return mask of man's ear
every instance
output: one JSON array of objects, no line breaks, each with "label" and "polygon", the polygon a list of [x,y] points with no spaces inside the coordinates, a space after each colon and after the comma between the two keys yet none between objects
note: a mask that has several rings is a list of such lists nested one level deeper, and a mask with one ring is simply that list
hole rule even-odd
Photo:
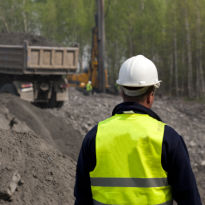
[{"label": "man's ear", "polygon": [[154,92],[153,91],[151,92],[147,95],[146,100],[147,105],[152,106],[154,99]]},{"label": "man's ear", "polygon": [[150,103],[150,95],[149,93],[146,97],[146,102],[148,106]]},{"label": "man's ear", "polygon": [[124,93],[121,87],[120,90],[120,95],[123,99],[124,97]]}]

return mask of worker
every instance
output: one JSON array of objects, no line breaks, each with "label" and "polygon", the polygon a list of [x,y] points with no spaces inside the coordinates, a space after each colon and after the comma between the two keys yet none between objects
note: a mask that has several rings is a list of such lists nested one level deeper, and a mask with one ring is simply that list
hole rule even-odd
[{"label": "worker", "polygon": [[86,93],[89,95],[91,95],[93,92],[92,82],[91,81],[88,81],[87,85],[86,83]]},{"label": "worker", "polygon": [[100,205],[104,204],[131,205],[169,205],[173,204],[173,199],[179,205],[202,205],[196,182],[190,163],[187,149],[182,137],[172,128],[168,125],[161,121],[160,117],[151,109],[154,100],[156,88],[159,88],[160,84],[156,67],[153,62],[142,55],[138,55],[126,60],[122,65],[119,72],[118,84],[121,88],[121,94],[123,99],[123,103],[117,105],[113,110],[112,117],[100,122],[88,132],[83,141],[78,160],[76,172],[76,180],[74,194],[76,199],[74,205]]}]

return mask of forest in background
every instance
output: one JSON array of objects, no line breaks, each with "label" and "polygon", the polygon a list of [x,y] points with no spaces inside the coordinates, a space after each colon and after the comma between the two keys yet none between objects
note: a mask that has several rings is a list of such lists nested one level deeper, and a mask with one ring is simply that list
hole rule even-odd
[{"label": "forest in background", "polygon": [[[154,61],[158,68],[160,78],[163,82],[162,91],[169,95],[182,96],[186,96],[190,98],[200,98],[204,96],[205,92],[205,48],[204,44],[205,28],[204,24],[205,20],[205,0],[104,0],[105,6],[106,60],[106,64],[109,74],[109,84],[114,87],[121,63],[127,58],[138,54],[142,54]],[[67,46],[74,42],[78,43],[80,48],[80,60],[82,63],[85,52],[90,50],[92,37],[92,28],[95,24],[96,0],[9,0],[3,1],[0,1],[0,32],[25,32],[43,36]]]}]

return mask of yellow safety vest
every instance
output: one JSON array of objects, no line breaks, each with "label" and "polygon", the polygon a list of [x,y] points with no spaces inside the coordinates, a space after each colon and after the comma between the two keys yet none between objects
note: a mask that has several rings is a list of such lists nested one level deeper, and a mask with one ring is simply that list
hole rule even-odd
[{"label": "yellow safety vest", "polygon": [[86,87],[86,91],[88,91],[88,92],[92,90],[92,85],[88,83],[87,83]]},{"label": "yellow safety vest", "polygon": [[132,114],[117,114],[99,123],[96,138],[96,167],[90,174],[92,195],[94,205],[106,204],[123,205],[168,205],[172,204],[172,199],[171,188],[168,184],[167,179],[167,174],[162,167],[161,162],[162,144],[165,124],[145,114],[130,113]]}]

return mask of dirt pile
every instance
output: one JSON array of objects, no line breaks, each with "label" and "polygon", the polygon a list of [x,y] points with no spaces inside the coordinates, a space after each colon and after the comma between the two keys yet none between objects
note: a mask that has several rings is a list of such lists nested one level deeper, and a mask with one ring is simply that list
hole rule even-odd
[{"label": "dirt pile", "polygon": [[[83,138],[87,131],[100,121],[110,116],[115,105],[121,102],[121,97],[105,94],[96,94],[92,96],[85,96],[80,92],[71,88],[69,94],[70,101],[66,103],[61,109],[40,109],[14,96],[6,95],[0,95],[0,138],[1,142],[0,149],[0,203],[5,205],[30,204],[69,205],[73,204],[73,189],[75,174],[75,167],[76,161]],[[204,156],[205,140],[204,132],[205,128],[205,111],[204,106],[196,103],[185,102],[182,100],[171,100],[167,98],[157,98],[153,108],[161,117],[166,122],[177,130],[184,138],[189,150],[191,161],[203,202],[205,202],[205,180],[205,154]],[[12,201],[8,203],[8,187],[16,189],[12,195]]]},{"label": "dirt pile", "polygon": [[42,46],[60,46],[60,45],[41,36],[31,34],[27,33],[0,33],[0,44],[5,45],[23,45],[25,40],[27,40],[29,43],[29,45]]},{"label": "dirt pile", "polygon": [[[0,101],[0,160],[0,204],[22,205],[33,204],[31,205],[47,204],[51,205],[62,204],[62,205],[66,204],[70,205],[73,204],[73,190],[75,175],[75,165],[79,149],[82,139],[79,132],[73,129],[71,125],[63,121],[63,119],[53,116],[49,111],[40,109],[22,100],[17,97],[6,94],[0,94]],[[12,194],[9,194],[11,189],[14,189]],[[20,178],[17,182],[18,175]],[[10,203],[10,195],[12,200]]]},{"label": "dirt pile", "polygon": [[24,101],[17,97],[7,94],[0,94],[0,112],[1,110],[0,117],[1,115],[0,121],[2,121],[0,128],[7,129],[11,128],[12,121],[13,125],[12,130],[19,132],[26,132],[30,131],[30,132],[34,133],[42,138],[49,144],[51,144],[61,150],[61,152],[69,156],[75,160],[77,159],[78,152],[75,150],[79,150],[80,144],[82,138],[79,132],[73,128],[71,124],[62,119],[62,117],[57,117],[52,114],[49,110],[43,110],[39,108],[34,106],[28,102]]},{"label": "dirt pile", "polygon": [[[55,204],[72,204],[73,198],[73,190],[72,185],[74,184],[75,162],[70,157],[63,154],[38,136],[28,132],[20,133],[13,131],[0,130],[0,154],[1,162],[0,169],[1,183],[0,204],[24,205]],[[8,197],[7,190],[12,181],[12,177],[15,172],[19,174],[21,178],[20,182],[17,182],[17,190],[12,194],[11,199]],[[6,179],[4,184],[2,184],[2,179]]]}]

